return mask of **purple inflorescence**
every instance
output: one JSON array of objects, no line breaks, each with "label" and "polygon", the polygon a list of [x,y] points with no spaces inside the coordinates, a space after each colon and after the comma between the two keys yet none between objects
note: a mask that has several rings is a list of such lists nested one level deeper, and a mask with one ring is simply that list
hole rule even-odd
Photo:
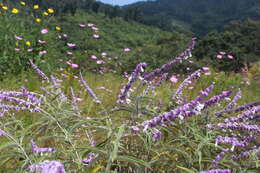
[{"label": "purple inflorescence", "polygon": [[190,84],[197,78],[200,77],[201,73],[201,70],[200,69],[196,71],[186,78],[180,85],[176,92],[173,96],[173,99],[180,99],[180,95],[182,94],[184,88],[185,88]]},{"label": "purple inflorescence", "polygon": [[233,172],[229,169],[211,169],[213,170],[202,171],[198,173],[231,173]]},{"label": "purple inflorescence", "polygon": [[31,141],[32,151],[35,153],[41,153],[52,152],[50,153],[55,152],[56,152],[56,150],[52,148],[47,147],[49,148],[42,148],[38,147],[36,143],[32,140]]},{"label": "purple inflorescence", "polygon": [[232,145],[232,149],[230,150],[233,150],[235,146],[236,147],[246,147],[249,143],[249,142],[253,140],[254,138],[255,137],[251,136],[246,137],[246,139],[242,141],[240,141],[235,137],[226,137],[218,136],[216,139],[216,144],[221,143],[231,144]]},{"label": "purple inflorescence", "polygon": [[231,159],[234,160],[238,160],[242,158],[246,158],[250,156],[249,155],[253,152],[260,153],[260,147],[255,146],[251,148],[246,151],[242,152],[238,155],[236,156],[232,156]]},{"label": "purple inflorescence", "polygon": [[227,122],[229,123],[221,123],[217,124],[217,126],[216,127],[220,129],[224,129],[237,130],[246,131],[255,132],[259,133],[260,131],[260,126],[258,125],[251,125],[243,123],[231,122]]},{"label": "purple inflorescence", "polygon": [[225,98],[230,96],[232,92],[233,91],[223,91],[222,94],[215,96],[214,96],[208,100],[204,103],[204,109],[208,108],[208,107],[212,106]]},{"label": "purple inflorescence", "polygon": [[203,91],[200,92],[200,96],[198,96],[192,101],[184,105],[180,106],[175,109],[168,112],[163,113],[158,116],[157,116],[150,120],[146,121],[144,121],[142,125],[143,125],[145,131],[148,128],[152,128],[156,126],[164,124],[164,122],[169,122],[173,121],[178,118],[183,119],[187,117],[191,116],[195,114],[199,114],[200,112],[203,108],[203,104],[199,103],[203,100],[203,97],[205,97],[213,90],[214,86],[214,84],[211,85]]},{"label": "purple inflorescence", "polygon": [[219,116],[226,113],[239,112],[243,111],[244,110],[252,108],[252,107],[260,105],[260,101],[254,101],[254,102],[246,104],[242,106],[239,106],[233,109],[229,110],[224,110],[216,113],[217,116]]},{"label": "purple inflorescence", "polygon": [[10,111],[11,110],[17,111],[24,110],[28,110],[32,112],[39,112],[40,110],[41,109],[37,106],[40,106],[41,102],[41,99],[42,95],[31,92],[24,88],[23,87],[21,92],[9,91],[0,91],[0,101],[8,103],[9,104],[0,104],[0,110],[2,110],[2,113],[0,113],[1,118],[5,113]]},{"label": "purple inflorescence", "polygon": [[0,130],[0,136],[4,136],[5,134],[5,133],[1,128]]},{"label": "purple inflorescence", "polygon": [[250,119],[254,119],[256,117],[253,115],[256,115],[256,113],[260,112],[260,106],[256,106],[258,107],[254,107],[244,112],[238,116],[236,117],[227,118],[226,117],[225,122],[233,122],[242,121],[246,121]]},{"label": "purple inflorescence", "polygon": [[34,64],[32,60],[29,60],[32,68],[36,71],[35,72],[45,80],[48,82],[49,82],[49,78]]},{"label": "purple inflorescence", "polygon": [[234,97],[232,101],[223,109],[225,110],[229,110],[233,108],[234,106],[235,105],[236,105],[238,101],[241,97],[241,93],[242,93],[240,88],[239,88],[237,93]]},{"label": "purple inflorescence", "polygon": [[[88,164],[87,165],[91,163],[93,160],[94,159],[98,156],[97,154],[93,153],[89,153],[87,157],[82,160],[83,165],[84,164]],[[97,143],[93,140],[91,140],[90,143],[91,146],[95,146],[96,144]]]},{"label": "purple inflorescence", "polygon": [[83,78],[82,73],[80,73],[80,81],[81,83],[89,94],[92,96],[94,102],[100,104],[101,102],[98,98],[94,92],[89,86],[85,80]]},{"label": "purple inflorescence", "polygon": [[29,171],[32,172],[37,172],[41,171],[41,173],[66,173],[64,166],[60,161],[53,160],[51,161],[46,160],[42,162],[37,164],[34,164],[29,167]]},{"label": "purple inflorescence", "polygon": [[212,167],[216,167],[219,163],[224,157],[225,155],[229,150],[230,149],[226,149],[222,150],[222,152],[216,156],[216,158],[212,161],[211,166]]},{"label": "purple inflorescence", "polygon": [[77,99],[75,95],[74,91],[72,87],[70,87],[72,99],[72,101],[74,112],[75,110],[78,114],[80,111],[77,103]]},{"label": "purple inflorescence", "polygon": [[147,73],[143,76],[146,81],[150,81],[151,80],[155,77],[170,70],[173,66],[182,61],[182,60],[188,58],[186,57],[191,57],[191,52],[194,48],[195,46],[196,38],[193,38],[191,43],[186,50],[179,55],[180,56],[176,58],[168,63],[163,65],[159,68],[158,68],[151,72]]},{"label": "purple inflorescence", "polygon": [[118,97],[117,104],[123,104],[128,101],[126,100],[128,99],[130,94],[129,95],[129,91],[132,85],[138,78],[139,77],[140,77],[141,72],[145,71],[144,70],[144,66],[145,67],[148,65],[145,63],[141,63],[137,65],[135,69],[132,73],[130,77],[129,76],[127,84],[120,90],[120,93]]}]

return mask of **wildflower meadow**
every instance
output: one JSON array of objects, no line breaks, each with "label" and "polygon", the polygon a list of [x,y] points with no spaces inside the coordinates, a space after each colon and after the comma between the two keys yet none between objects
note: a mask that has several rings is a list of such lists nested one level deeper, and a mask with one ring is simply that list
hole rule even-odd
[{"label": "wildflower meadow", "polygon": [[[46,173],[81,173],[85,172],[96,173],[229,173],[260,173],[260,79],[259,66],[255,65],[251,68],[244,68],[242,73],[218,71],[212,66],[205,64],[194,65],[193,51],[196,49],[197,37],[190,37],[183,47],[178,47],[178,53],[156,67],[144,58],[138,60],[134,58],[137,54],[133,44],[113,46],[108,44],[109,49],[102,49],[106,35],[101,26],[82,17],[78,23],[72,26],[66,22],[67,18],[56,16],[56,9],[50,7],[46,8],[38,4],[24,1],[12,2],[0,1],[0,18],[1,24],[0,39],[5,42],[0,47],[0,163],[0,172],[11,173],[35,172]],[[230,52],[220,50],[213,58],[218,62],[235,62],[238,58]],[[99,41],[101,45],[91,49],[91,45],[99,45]],[[175,69],[186,69],[184,73]],[[73,37],[77,33],[79,37]]]}]

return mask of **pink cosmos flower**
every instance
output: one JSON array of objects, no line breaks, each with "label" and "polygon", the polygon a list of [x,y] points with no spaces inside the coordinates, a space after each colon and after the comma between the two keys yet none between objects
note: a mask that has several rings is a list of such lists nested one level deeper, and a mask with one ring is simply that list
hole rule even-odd
[{"label": "pink cosmos flower", "polygon": [[47,42],[43,40],[39,40],[37,41],[41,44],[45,43]]},{"label": "pink cosmos flower", "polygon": [[48,29],[42,29],[41,32],[43,34],[47,34],[49,32]]},{"label": "pink cosmos flower", "polygon": [[78,79],[78,76],[74,75],[73,77],[76,79]]},{"label": "pink cosmos flower", "polygon": [[228,55],[229,60],[230,59],[234,59],[234,56],[230,55]]},{"label": "pink cosmos flower", "polygon": [[71,67],[74,68],[78,68],[79,67],[78,64],[71,64]]},{"label": "pink cosmos flower", "polygon": [[93,26],[91,29],[95,31],[96,31],[100,30],[98,28]]},{"label": "pink cosmos flower", "polygon": [[18,40],[22,40],[22,37],[15,35],[15,39]]},{"label": "pink cosmos flower", "polygon": [[67,43],[67,46],[71,47],[75,47],[77,45],[74,43]]},{"label": "pink cosmos flower", "polygon": [[101,55],[103,57],[107,56],[107,53],[106,52],[102,52]]},{"label": "pink cosmos flower", "polygon": [[63,37],[66,38],[69,36],[67,34],[63,34]]},{"label": "pink cosmos flower", "polygon": [[170,78],[170,81],[173,83],[177,83],[178,82],[178,78],[174,75]]},{"label": "pink cosmos flower", "polygon": [[39,53],[40,57],[41,56],[47,53],[47,51],[45,50],[41,51]]},{"label": "pink cosmos flower", "polygon": [[80,27],[86,27],[86,25],[84,24],[79,24]]},{"label": "pink cosmos flower", "polygon": [[129,48],[124,48],[124,52],[128,52],[132,50]]},{"label": "pink cosmos flower", "polygon": [[223,51],[218,52],[222,55],[225,55],[227,53]]},{"label": "pink cosmos flower", "polygon": [[93,27],[95,25],[91,23],[88,23],[87,26],[89,27]]},{"label": "pink cosmos flower", "polygon": [[18,52],[21,50],[19,48],[15,48],[15,51]]},{"label": "pink cosmos flower", "polygon": [[205,71],[208,71],[209,69],[209,67],[205,67],[207,66],[201,68]]},{"label": "pink cosmos flower", "polygon": [[218,60],[219,59],[222,59],[222,55],[217,55]]},{"label": "pink cosmos flower", "polygon": [[208,76],[211,75],[211,72],[205,72],[204,74]]},{"label": "pink cosmos flower", "polygon": [[91,58],[95,60],[96,59],[98,58],[94,55],[92,55]]},{"label": "pink cosmos flower", "polygon": [[27,52],[32,52],[33,50],[33,48],[29,48],[31,49],[27,49]]},{"label": "pink cosmos flower", "polygon": [[96,63],[97,64],[103,64],[105,62],[101,60],[97,60]]},{"label": "pink cosmos flower", "polygon": [[93,34],[93,38],[100,38],[100,35],[96,34]]}]

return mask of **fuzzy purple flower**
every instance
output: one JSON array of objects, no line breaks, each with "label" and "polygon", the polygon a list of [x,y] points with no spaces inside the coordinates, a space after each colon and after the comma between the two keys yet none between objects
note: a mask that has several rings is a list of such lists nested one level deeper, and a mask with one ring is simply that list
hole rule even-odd
[{"label": "fuzzy purple flower", "polygon": [[47,147],[49,148],[42,148],[38,147],[36,143],[32,140],[31,141],[32,151],[35,153],[43,153],[50,152],[48,153],[56,152],[56,150],[52,148]]},{"label": "fuzzy purple flower", "polygon": [[64,166],[60,161],[53,160],[51,161],[46,160],[42,162],[37,164],[34,164],[29,167],[29,171],[32,172],[38,172],[40,171],[42,173],[66,173]]},{"label": "fuzzy purple flower", "polygon": [[238,116],[236,117],[227,118],[226,117],[225,122],[233,122],[242,121],[240,120],[246,121],[250,119],[254,119],[255,118],[254,115],[259,112],[260,112],[260,106],[256,106],[258,107],[254,107],[244,112]]},{"label": "fuzzy purple flower", "polygon": [[232,92],[233,91],[223,91],[222,94],[215,96],[214,96],[205,102],[204,105],[205,105],[204,108],[205,109],[214,105],[225,98],[230,96]]},{"label": "fuzzy purple flower", "polygon": [[243,123],[231,122],[227,122],[229,123],[221,123],[217,124],[216,128],[221,129],[228,129],[233,130],[248,131],[253,132],[260,133],[260,126],[258,125],[251,125]]},{"label": "fuzzy purple flower", "polygon": [[212,167],[216,167],[219,163],[224,157],[225,155],[229,150],[230,149],[226,149],[222,150],[222,152],[216,156],[216,158],[212,161],[211,166]]},{"label": "fuzzy purple flower", "polygon": [[201,173],[231,173],[233,172],[229,169],[212,169],[210,170],[198,172]]},{"label": "fuzzy purple flower", "polygon": [[83,85],[85,89],[92,97],[94,102],[100,104],[101,102],[98,98],[94,92],[83,78],[82,73],[80,73],[80,81],[82,85]]},{"label": "fuzzy purple flower", "polygon": [[129,97],[129,91],[132,85],[138,78],[139,77],[140,77],[141,72],[145,71],[144,70],[144,66],[145,67],[148,65],[145,63],[141,63],[137,65],[135,69],[132,73],[130,77],[129,76],[127,84],[120,90],[120,93],[118,97],[117,104],[124,104],[126,102]]},{"label": "fuzzy purple flower", "polygon": [[34,69],[36,73],[46,81],[49,82],[49,78],[34,64],[32,60],[29,60],[30,63],[32,68]]},{"label": "fuzzy purple flower", "polygon": [[185,88],[201,75],[201,71],[200,69],[196,71],[190,75],[181,83],[176,92],[173,96],[173,99],[180,99],[180,95],[182,94],[184,88]]},{"label": "fuzzy purple flower", "polygon": [[155,77],[170,70],[173,66],[179,63],[184,59],[186,59],[186,58],[191,56],[191,51],[194,49],[195,45],[196,38],[193,38],[191,43],[186,50],[179,55],[179,57],[177,57],[173,60],[169,62],[168,63],[163,65],[159,68],[156,69],[151,72],[144,74],[143,78],[147,81],[151,80]]}]

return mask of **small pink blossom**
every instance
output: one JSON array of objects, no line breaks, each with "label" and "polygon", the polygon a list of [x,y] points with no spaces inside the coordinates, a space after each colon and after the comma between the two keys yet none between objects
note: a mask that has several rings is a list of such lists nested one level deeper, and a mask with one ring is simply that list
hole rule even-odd
[{"label": "small pink blossom", "polygon": [[48,29],[42,29],[41,32],[43,34],[47,34],[49,32]]},{"label": "small pink blossom", "polygon": [[204,74],[208,76],[209,75],[211,75],[211,72],[205,72]]},{"label": "small pink blossom", "polygon": [[77,45],[74,43],[67,43],[67,46],[71,47],[75,47]]},{"label": "small pink blossom", "polygon": [[92,55],[91,58],[95,60],[96,59],[98,58],[94,55]]},{"label": "small pink blossom", "polygon": [[69,36],[67,34],[63,34],[63,37],[66,38]]},{"label": "small pink blossom", "polygon": [[45,43],[47,42],[43,40],[39,40],[37,41],[41,44]]},{"label": "small pink blossom", "polygon": [[80,27],[86,27],[86,25],[84,24],[79,24]]},{"label": "small pink blossom", "polygon": [[19,36],[15,35],[15,39],[18,40],[22,40],[23,38]]},{"label": "small pink blossom", "polygon": [[178,78],[174,75],[170,78],[170,81],[173,83],[177,83],[178,82]]},{"label": "small pink blossom", "polygon": [[88,23],[87,26],[89,27],[93,27],[95,25],[91,23]]},{"label": "small pink blossom", "polygon": [[101,60],[97,60],[96,63],[97,64],[103,64],[105,62]]},{"label": "small pink blossom", "polygon": [[100,35],[96,34],[93,34],[93,38],[100,38]]},{"label": "small pink blossom", "polygon": [[18,52],[21,50],[19,48],[15,48],[15,51]]},{"label": "small pink blossom", "polygon": [[222,55],[225,55],[227,53],[223,51],[218,52]]},{"label": "small pink blossom", "polygon": [[71,67],[74,68],[78,68],[79,67],[78,64],[71,64]]},{"label": "small pink blossom", "polygon": [[95,31],[96,31],[100,30],[98,28],[93,26],[91,29]]},{"label": "small pink blossom", "polygon": [[107,53],[106,52],[102,52],[101,55],[103,57],[107,56]]},{"label": "small pink blossom", "polygon": [[234,59],[234,56],[230,55],[226,56],[230,59]]},{"label": "small pink blossom", "polygon": [[128,52],[132,50],[129,48],[124,48],[124,52]]},{"label": "small pink blossom", "polygon": [[45,50],[41,51],[39,53],[40,57],[41,56],[47,53],[47,51]]},{"label": "small pink blossom", "polygon": [[73,77],[76,79],[78,79],[78,76],[74,75]]},{"label": "small pink blossom", "polygon": [[207,66],[201,68],[205,71],[208,71],[209,69],[209,67],[205,67]]},{"label": "small pink blossom", "polygon": [[27,52],[32,52],[33,50],[33,48],[29,48],[31,49],[27,49]]},{"label": "small pink blossom", "polygon": [[187,61],[192,64],[194,62],[191,60]]},{"label": "small pink blossom", "polygon": [[222,59],[222,55],[217,55],[218,60],[219,59]]}]

